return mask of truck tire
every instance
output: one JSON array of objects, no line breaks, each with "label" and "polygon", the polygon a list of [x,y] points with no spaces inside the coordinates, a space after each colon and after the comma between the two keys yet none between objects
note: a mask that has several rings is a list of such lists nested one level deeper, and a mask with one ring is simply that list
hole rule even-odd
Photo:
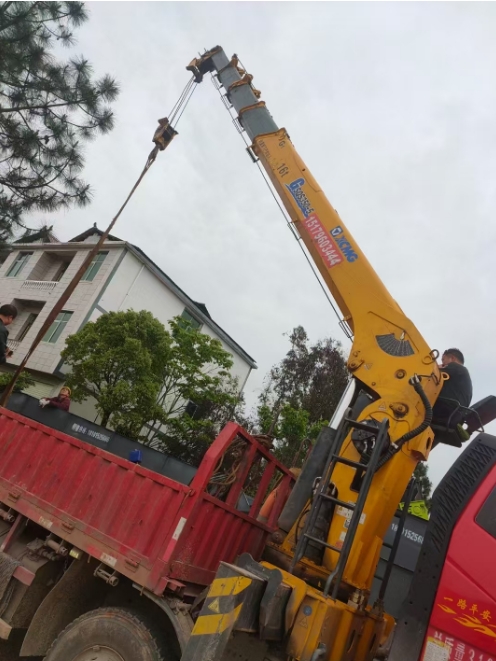
[{"label": "truck tire", "polygon": [[167,653],[165,639],[160,641],[160,635],[151,631],[139,616],[128,610],[117,608],[101,608],[87,613],[72,622],[55,640],[48,652],[45,661],[170,661],[174,657]]}]

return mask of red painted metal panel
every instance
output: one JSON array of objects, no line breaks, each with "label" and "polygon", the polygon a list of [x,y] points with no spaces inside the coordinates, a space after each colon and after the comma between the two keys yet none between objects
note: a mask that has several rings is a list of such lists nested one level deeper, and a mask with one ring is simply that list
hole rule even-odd
[{"label": "red painted metal panel", "polygon": [[429,626],[429,633],[426,639],[421,659],[432,657],[432,651],[442,646],[454,661],[483,661],[487,658],[496,659],[496,574],[494,570],[494,564],[496,556],[496,539],[478,525],[475,519],[483,504],[496,484],[496,468],[493,468],[472,498],[454,528],[436,596]]},{"label": "red painted metal panel", "polygon": [[276,469],[283,473],[288,492],[292,476],[268,451],[236,424],[229,422],[208,450],[190,487],[186,486],[12,412],[0,408],[0,501],[54,533],[152,590],[157,590],[171,578],[207,586],[213,579],[220,561],[232,562],[243,551],[259,557],[272,528],[255,520],[262,500],[257,498],[250,517],[208,493],[209,485],[220,460],[239,436],[246,442],[246,455],[241,463],[238,477],[224,498],[235,503],[249,471],[246,457],[264,457],[266,475],[261,478],[266,488]]},{"label": "red painted metal panel", "polygon": [[274,530],[238,511],[204,492],[198,499],[181,535],[181,543],[170,561],[170,575],[179,580],[202,584],[209,583],[213,580],[220,561],[233,562],[240,553],[248,552],[255,558],[260,557],[268,535]]},{"label": "red painted metal panel", "polygon": [[[187,487],[146,469],[142,468],[106,452],[10,412],[0,411],[0,450],[3,460],[0,464],[0,497],[9,505],[22,512],[31,505],[41,508],[48,522],[54,518],[71,523],[75,528],[106,547],[126,556],[139,554],[142,565],[150,567],[171,532],[174,519],[189,491]],[[21,495],[16,503],[10,502],[8,495],[15,486]]]}]

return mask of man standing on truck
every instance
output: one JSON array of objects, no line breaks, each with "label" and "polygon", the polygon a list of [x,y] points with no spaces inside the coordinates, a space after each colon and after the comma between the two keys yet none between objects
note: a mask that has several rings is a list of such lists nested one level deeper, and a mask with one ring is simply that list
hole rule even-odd
[{"label": "man standing on truck", "polygon": [[0,305],[0,364],[5,364],[7,360],[13,353],[8,347],[7,344],[9,333],[7,328],[14,320],[17,316],[18,312],[16,306],[9,304]]},{"label": "man standing on truck", "polygon": [[[464,365],[464,357],[461,351],[455,348],[447,349],[443,354],[440,369],[449,376],[449,379],[444,381],[440,395],[433,408],[434,420],[446,425],[451,415],[457,406],[456,401],[463,407],[469,407],[472,399],[472,384],[470,375],[467,369]],[[454,427],[461,420],[463,413],[456,413],[451,420],[450,427]]]}]

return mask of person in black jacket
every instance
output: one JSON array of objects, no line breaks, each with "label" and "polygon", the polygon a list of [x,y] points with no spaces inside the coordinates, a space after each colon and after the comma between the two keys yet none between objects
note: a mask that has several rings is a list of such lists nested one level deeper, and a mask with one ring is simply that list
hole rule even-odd
[{"label": "person in black jacket", "polygon": [[7,327],[13,322],[17,315],[17,308],[13,305],[9,304],[0,305],[0,365],[6,363],[8,357],[12,356],[12,352],[8,347],[7,343],[9,334]]},{"label": "person in black jacket", "polygon": [[439,424],[446,424],[450,421],[450,428],[452,428],[461,421],[464,412],[456,412],[450,420],[450,417],[457,407],[456,401],[463,407],[469,407],[472,399],[472,384],[469,372],[464,364],[464,357],[461,351],[455,348],[447,349],[443,354],[440,369],[449,376],[449,379],[444,381],[440,395],[433,408],[433,421]]}]

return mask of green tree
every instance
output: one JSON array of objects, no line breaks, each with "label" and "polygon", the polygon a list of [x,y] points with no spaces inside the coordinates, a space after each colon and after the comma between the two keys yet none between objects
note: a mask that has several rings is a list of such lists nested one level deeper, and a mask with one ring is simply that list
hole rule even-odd
[{"label": "green tree", "polygon": [[240,406],[237,380],[232,378],[229,371],[233,364],[231,355],[222,346],[221,342],[195,329],[183,319],[179,317],[170,322],[170,342],[163,364],[161,376],[161,392],[159,403],[162,413],[153,421],[145,442],[151,446],[161,448],[178,458],[195,463],[199,460],[222,427]]},{"label": "green tree", "polygon": [[275,438],[275,454],[288,466],[301,465],[311,444],[323,426],[328,423],[339,401],[348,379],[348,372],[340,344],[330,337],[311,344],[305,329],[299,325],[289,334],[290,348],[285,357],[271,369],[266,378],[265,388],[260,396],[255,418],[251,423],[251,427],[255,430]]},{"label": "green tree", "polygon": [[284,464],[289,467],[300,466],[305,458],[307,453],[323,426],[327,425],[329,421],[321,419],[315,422],[310,423],[310,413],[303,409],[294,408],[287,403],[281,407],[275,426],[274,422],[274,413],[270,406],[263,405],[258,408],[258,423],[257,428],[260,433],[272,436],[275,440],[274,454]]},{"label": "green tree", "polygon": [[72,204],[85,205],[90,201],[90,187],[79,177],[84,163],[82,153],[84,143],[99,133],[106,133],[112,129],[114,120],[109,104],[117,97],[118,89],[114,80],[107,74],[95,81],[90,63],[83,57],[74,57],[65,62],[58,62],[54,55],[54,44],[74,45],[73,29],[78,27],[88,19],[83,2],[0,2],[0,3],[0,242],[9,240],[16,228],[24,225],[24,215],[31,211],[54,211]]},{"label": "green tree", "polygon": [[159,321],[148,311],[127,311],[104,314],[94,323],[88,323],[77,333],[68,337],[62,356],[71,370],[66,383],[72,388],[72,398],[76,401],[84,401],[90,394],[95,398],[97,410],[102,418],[101,425],[109,425],[123,434],[136,438],[140,435],[143,425],[152,419],[160,417],[161,409],[157,402],[161,386],[160,375],[170,342],[170,335]]},{"label": "green tree", "polygon": [[[32,386],[36,383],[33,377],[25,370],[19,377],[16,382],[13,392],[20,392]],[[12,377],[12,374],[8,372],[0,373],[0,393],[9,384]]]},{"label": "green tree", "polygon": [[427,464],[423,462],[419,462],[416,467],[414,474],[420,489],[422,498],[425,502],[428,509],[430,509],[431,503],[432,482],[430,480],[428,476],[428,468]]},{"label": "green tree", "polygon": [[108,425],[123,435],[140,440],[146,444],[166,451],[182,459],[193,461],[201,456],[238,403],[237,382],[228,374],[233,362],[231,356],[222,346],[221,342],[193,328],[180,317],[172,319],[167,330],[149,311],[129,311],[104,314],[96,322],[87,324],[77,333],[68,338],[62,356],[71,370],[66,383],[72,388],[72,398],[79,402],[93,395],[104,427]]}]

